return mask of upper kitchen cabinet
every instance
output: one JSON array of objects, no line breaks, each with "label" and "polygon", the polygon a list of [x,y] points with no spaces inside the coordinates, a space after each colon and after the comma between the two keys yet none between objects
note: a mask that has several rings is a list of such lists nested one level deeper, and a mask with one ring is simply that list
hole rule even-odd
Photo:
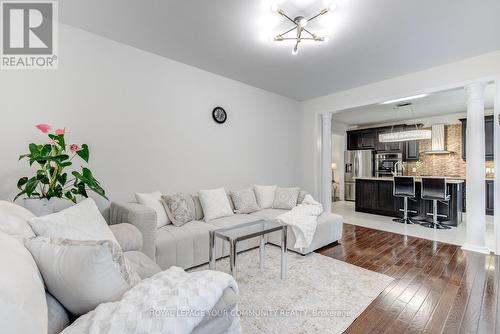
[{"label": "upper kitchen cabinet", "polygon": [[395,132],[399,132],[404,130],[404,125],[399,125],[392,127],[387,127],[375,129],[375,150],[382,152],[403,152],[404,148],[404,142],[383,143],[379,141],[379,135],[385,133]]},{"label": "upper kitchen cabinet", "polygon": [[373,130],[367,129],[368,130],[363,130],[347,131],[347,142],[348,150],[369,150],[375,148],[375,135]]},{"label": "upper kitchen cabinet", "polygon": [[[415,141],[408,141],[404,143],[404,147],[403,158],[404,161],[418,161],[419,159],[419,149],[420,149],[418,140],[413,140]],[[408,126],[407,125],[406,130],[412,130],[416,129],[415,126]]]},{"label": "upper kitchen cabinet", "polygon": [[[494,160],[494,140],[493,136],[494,134],[493,130],[494,122],[493,115],[489,116],[485,116],[485,160]],[[466,137],[467,119],[459,119],[462,123],[462,159],[466,161]]]}]

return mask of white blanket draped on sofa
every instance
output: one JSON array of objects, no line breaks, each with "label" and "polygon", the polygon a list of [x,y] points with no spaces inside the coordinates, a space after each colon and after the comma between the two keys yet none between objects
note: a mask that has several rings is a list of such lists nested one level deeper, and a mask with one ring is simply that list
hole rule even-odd
[{"label": "white blanket draped on sofa", "polygon": [[313,199],[312,195],[307,195],[301,204],[298,205],[291,210],[275,218],[288,225],[292,230],[295,236],[296,240],[294,248],[299,249],[307,248],[311,245],[316,229],[318,221],[318,216],[323,213],[323,208],[321,204]]},{"label": "white blanket draped on sofa", "polygon": [[[203,271],[188,273],[178,267],[172,267],[167,270],[159,273],[143,281],[125,293],[120,301],[102,304],[92,311],[82,316],[64,330],[61,334],[93,334],[116,333],[125,334],[148,333],[190,333],[194,329],[216,304],[225,289],[229,287],[238,292],[237,284],[230,275],[215,271]],[[236,314],[230,333],[241,333],[239,319]]]}]

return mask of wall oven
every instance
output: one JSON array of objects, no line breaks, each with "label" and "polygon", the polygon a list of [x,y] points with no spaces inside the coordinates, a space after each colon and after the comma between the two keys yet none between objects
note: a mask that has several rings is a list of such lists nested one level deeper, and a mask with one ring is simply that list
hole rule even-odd
[{"label": "wall oven", "polygon": [[402,153],[377,153],[375,156],[375,177],[388,177],[393,176],[393,172],[395,172],[395,166],[397,162],[402,163]]}]

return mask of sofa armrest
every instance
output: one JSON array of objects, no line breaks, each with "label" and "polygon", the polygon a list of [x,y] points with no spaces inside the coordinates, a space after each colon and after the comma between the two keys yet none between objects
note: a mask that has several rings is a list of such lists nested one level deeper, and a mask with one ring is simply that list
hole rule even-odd
[{"label": "sofa armrest", "polygon": [[132,251],[141,251],[143,244],[143,240],[142,233],[134,225],[126,223],[122,223],[118,224],[110,225],[110,228],[122,249],[123,252]]},{"label": "sofa armrest", "polygon": [[124,203],[112,202],[110,208],[110,225],[125,223],[132,224],[141,232],[143,241],[142,242],[142,251],[154,261],[156,261],[155,257],[156,249],[156,233],[157,227],[156,220],[156,212],[152,209],[146,206],[136,203]]}]

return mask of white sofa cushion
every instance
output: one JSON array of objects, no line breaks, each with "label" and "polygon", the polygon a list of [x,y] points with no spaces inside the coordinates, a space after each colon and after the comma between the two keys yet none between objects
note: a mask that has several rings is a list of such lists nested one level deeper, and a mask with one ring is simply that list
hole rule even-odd
[{"label": "white sofa cushion", "polygon": [[254,188],[255,193],[259,207],[262,209],[272,208],[274,200],[277,187],[276,185],[267,186],[261,185],[255,185]]},{"label": "white sofa cushion", "polygon": [[92,310],[101,303],[119,300],[124,293],[140,281],[139,276],[131,270],[129,264],[116,244],[108,240],[100,241],[79,241],[63,239],[52,239],[44,237],[26,239],[25,244],[35,260],[42,275],[48,291],[63,304],[68,311],[75,315],[82,315]]},{"label": "white sofa cushion", "polygon": [[154,210],[156,214],[157,224],[157,228],[160,228],[166,225],[171,223],[163,206],[161,197],[162,195],[160,191],[156,191],[151,193],[135,193],[136,201],[140,204],[144,205]]},{"label": "white sofa cushion", "polygon": [[233,215],[233,211],[232,211],[228,196],[224,188],[217,188],[219,189],[204,190],[200,190],[199,193],[200,200],[204,213],[205,221],[209,221],[215,219],[228,216]]},{"label": "white sofa cushion", "polygon": [[56,213],[40,217],[35,217],[29,220],[31,226],[36,235],[52,238],[56,238],[76,240],[109,240],[113,242],[120,248],[119,244],[92,198],[88,198],[73,206]]},{"label": "white sofa cushion", "polygon": [[1,231],[19,240],[21,240],[25,238],[34,236],[34,233],[30,226],[28,222],[30,219],[35,217],[31,212],[24,208],[16,204],[10,202],[4,201],[0,201],[0,231]]},{"label": "white sofa cushion", "polygon": [[46,333],[48,325],[47,318],[47,306],[44,285],[34,260],[30,253],[24,246],[24,245],[13,237],[0,231],[0,268],[2,268],[0,276],[0,331],[3,333],[16,333],[31,334]]}]

